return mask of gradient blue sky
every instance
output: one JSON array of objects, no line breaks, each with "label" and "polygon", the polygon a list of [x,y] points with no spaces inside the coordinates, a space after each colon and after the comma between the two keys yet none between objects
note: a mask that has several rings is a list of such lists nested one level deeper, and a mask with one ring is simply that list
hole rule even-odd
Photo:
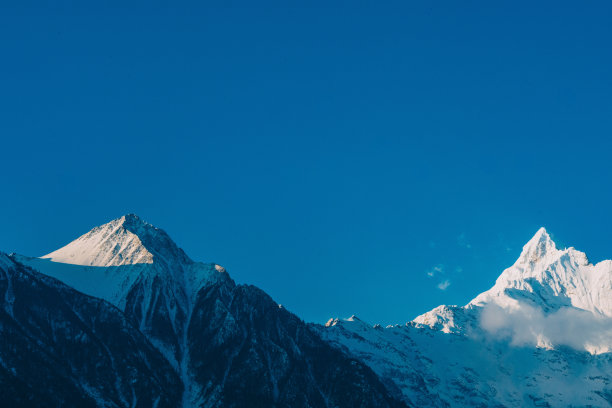
[{"label": "gradient blue sky", "polygon": [[[561,246],[576,246],[596,261],[612,257],[612,7],[609,2],[398,2],[311,2],[307,5],[287,2],[222,2],[92,5],[16,3],[0,8],[0,133],[1,141],[0,250],[38,256],[48,253],[97,225],[132,211],[165,230],[195,259],[222,263],[238,282],[256,284],[305,320],[323,322],[329,317],[356,314],[369,322],[402,323],[440,304],[463,304],[493,284],[497,276],[519,256],[522,245],[543,225]],[[447,279],[451,284],[443,291],[437,286]]]}]

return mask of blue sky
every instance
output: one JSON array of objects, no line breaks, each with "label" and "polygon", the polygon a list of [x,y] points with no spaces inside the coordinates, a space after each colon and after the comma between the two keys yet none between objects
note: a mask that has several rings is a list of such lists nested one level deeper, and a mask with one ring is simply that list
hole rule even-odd
[{"label": "blue sky", "polygon": [[612,257],[611,131],[612,127],[612,6],[605,2],[401,2],[258,3],[208,2],[165,5],[108,3],[95,5],[17,3],[3,6],[0,15],[0,133],[1,141],[0,250],[38,256],[50,252],[97,225],[131,211],[167,231],[194,259],[222,263],[238,282],[256,284],[305,320],[323,322],[329,317],[357,315],[373,323],[402,323],[440,304],[463,304],[490,286],[540,226],[545,226],[560,245],[585,250],[593,262]]}]

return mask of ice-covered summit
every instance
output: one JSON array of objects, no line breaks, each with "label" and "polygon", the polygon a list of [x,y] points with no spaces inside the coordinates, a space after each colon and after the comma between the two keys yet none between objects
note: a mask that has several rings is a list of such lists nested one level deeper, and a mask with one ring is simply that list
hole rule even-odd
[{"label": "ice-covered summit", "polygon": [[166,263],[173,262],[187,262],[189,257],[173,242],[166,232],[146,222],[136,215],[128,214],[97,227],[61,248],[42,257],[55,262],[88,266],[113,266],[160,262]]},{"label": "ice-covered summit", "polygon": [[[418,326],[427,326],[433,329],[448,332],[469,334],[484,328],[486,332],[510,333],[515,343],[533,342],[539,347],[549,348],[559,345],[568,345],[595,354],[612,349],[609,335],[612,331],[612,263],[609,259],[592,265],[586,255],[572,247],[559,249],[545,229],[541,228],[525,246],[516,262],[499,276],[492,288],[480,294],[465,306],[440,306],[412,320]],[[580,331],[580,339],[567,334]]]},{"label": "ice-covered summit", "polygon": [[[14,255],[18,261],[44,274],[57,279],[85,294],[106,300],[125,312],[157,349],[161,351],[182,375],[186,377],[188,358],[185,354],[187,330],[200,291],[219,283],[231,280],[223,267],[213,263],[194,262],[172,240],[166,232],[146,222],[134,214],[128,214],[97,227],[61,248],[40,258],[33,258]],[[189,380],[185,377],[183,381],[186,385]]]},{"label": "ice-covered summit", "polygon": [[187,308],[186,304],[193,298],[200,288],[226,274],[224,268],[213,263],[194,262],[173,241],[165,231],[150,224],[134,214],[128,214],[97,227],[61,248],[40,258],[30,258],[17,255],[20,261],[46,274],[56,278],[83,292],[109,301],[122,308],[134,293],[135,288],[139,288],[145,298],[161,287],[172,299],[171,304],[177,299]]},{"label": "ice-covered summit", "polygon": [[469,305],[481,306],[491,302],[504,307],[513,307],[519,302],[526,302],[547,312],[570,306],[606,316],[612,316],[612,261],[603,261],[595,265],[591,264],[585,254],[573,248],[558,249],[544,228],[541,228],[525,246],[518,260],[501,274],[492,288],[476,297]]},{"label": "ice-covered summit", "polygon": [[544,227],[541,227],[531,239],[525,245],[519,258],[519,261],[526,262],[536,262],[546,256],[555,253],[557,250],[556,245]]}]

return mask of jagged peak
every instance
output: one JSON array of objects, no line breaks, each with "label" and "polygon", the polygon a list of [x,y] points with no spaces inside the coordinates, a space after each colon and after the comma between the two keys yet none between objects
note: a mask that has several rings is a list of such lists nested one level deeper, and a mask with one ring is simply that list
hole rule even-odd
[{"label": "jagged peak", "polygon": [[167,264],[175,262],[183,263],[190,261],[186,254],[175,244],[165,231],[156,227],[134,214],[128,214],[95,228],[65,246],[42,257],[47,258],[55,262],[92,266],[113,266],[144,263],[162,262]]},{"label": "jagged peak", "polygon": [[556,245],[545,228],[541,227],[531,239],[527,242],[523,248],[519,261],[528,262],[536,262],[544,257],[548,254],[554,253],[557,250]]},{"label": "jagged peak", "polygon": [[603,261],[593,266],[589,261],[586,254],[573,248],[558,249],[545,229],[541,228],[536,234],[524,247],[520,257],[512,266],[503,271],[492,288],[480,294],[467,305],[480,306],[490,303],[495,303],[503,307],[516,308],[519,302],[530,304],[548,312],[564,307],[571,306],[612,317],[612,299],[609,288],[612,287],[612,261]]}]

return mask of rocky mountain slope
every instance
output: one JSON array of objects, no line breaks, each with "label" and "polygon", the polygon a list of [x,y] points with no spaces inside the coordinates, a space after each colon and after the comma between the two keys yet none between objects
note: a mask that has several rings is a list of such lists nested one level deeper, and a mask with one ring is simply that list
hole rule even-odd
[{"label": "rocky mountain slope", "polygon": [[74,406],[85,407],[108,406],[135,407],[174,407],[181,402],[182,384],[175,370],[136,327],[118,309],[106,302],[83,294],[54,279],[38,273],[0,252],[0,297],[2,306],[0,310],[0,384],[2,391],[1,406],[14,407]]},{"label": "rocky mountain slope", "polygon": [[[124,344],[116,350],[108,346],[107,355],[110,360],[117,361],[127,354],[140,356],[147,351],[153,354],[147,361],[161,361],[160,366],[169,379],[156,382],[168,395],[164,395],[170,406],[205,407],[403,407],[407,404],[391,396],[376,374],[364,363],[322,340],[316,331],[276,303],[262,291],[252,286],[237,285],[219,265],[194,262],[161,230],[131,214],[95,228],[64,247],[41,258],[13,255],[10,260],[15,267],[54,282],[62,281],[67,292],[60,294],[60,298],[82,297],[98,303],[98,309],[113,310],[139,337],[143,344]],[[73,389],[81,387],[83,397],[100,406],[134,406],[133,400],[107,395],[107,383],[83,384],[79,375],[69,381]],[[105,324],[106,314],[99,315],[90,311],[87,318],[105,326],[104,338],[114,339],[116,329]],[[67,388],[57,390],[59,401],[48,401],[47,406],[62,406],[70,394]],[[66,332],[52,338],[63,346],[74,341],[72,332]],[[126,370],[138,374],[137,362],[125,359]],[[120,389],[133,380],[119,377],[115,386]],[[10,349],[0,354],[0,361],[11,362]],[[24,364],[34,364],[29,353],[23,353]],[[26,377],[20,378],[25,387],[36,387]],[[53,325],[62,326],[66,324],[59,315]],[[20,325],[31,316],[27,313],[15,323]],[[111,368],[99,379],[113,378]],[[9,375],[15,367],[7,362],[5,369]],[[31,294],[23,293],[7,299],[25,298]],[[28,406],[15,396],[14,405]],[[38,309],[44,321],[46,305]],[[79,304],[80,300],[69,299],[70,304]],[[160,406],[156,399],[148,406]],[[95,359],[85,361],[95,366]],[[157,364],[146,368],[157,370]]]},{"label": "rocky mountain slope", "polygon": [[0,254],[0,380],[4,406],[189,407],[441,407],[606,407],[612,404],[612,261],[590,264],[585,254],[572,248],[559,249],[543,228],[523,248],[518,261],[502,273],[493,287],[464,306],[440,306],[405,324],[385,327],[367,324],[356,317],[330,320],[326,326],[304,323],[256,287],[236,284],[221,265],[192,261],[164,232],[134,215],[126,215],[89,231],[66,246],[40,258]]}]

